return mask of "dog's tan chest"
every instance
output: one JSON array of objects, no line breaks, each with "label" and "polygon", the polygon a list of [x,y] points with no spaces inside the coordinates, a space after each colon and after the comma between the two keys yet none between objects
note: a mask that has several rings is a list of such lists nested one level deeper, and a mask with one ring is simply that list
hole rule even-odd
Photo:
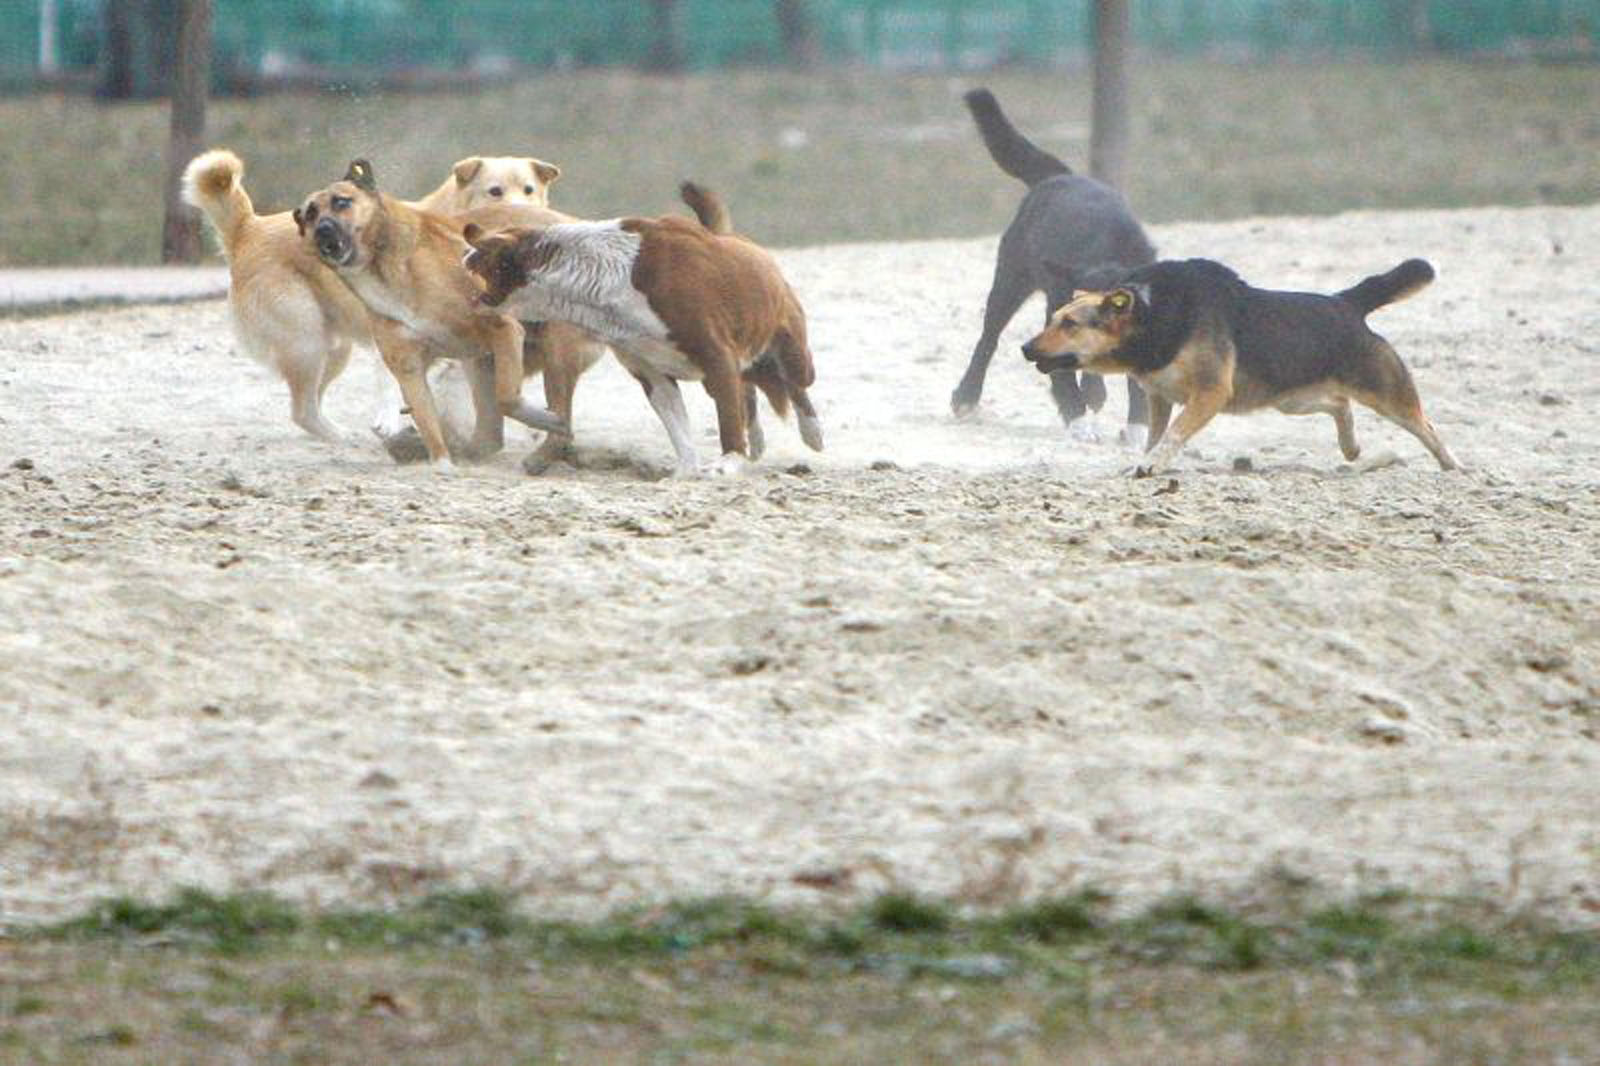
[{"label": "dog's tan chest", "polygon": [[449,323],[441,322],[420,314],[384,283],[365,271],[341,273],[351,288],[367,307],[370,313],[388,319],[414,334],[418,339],[448,345],[455,341],[456,336]]}]

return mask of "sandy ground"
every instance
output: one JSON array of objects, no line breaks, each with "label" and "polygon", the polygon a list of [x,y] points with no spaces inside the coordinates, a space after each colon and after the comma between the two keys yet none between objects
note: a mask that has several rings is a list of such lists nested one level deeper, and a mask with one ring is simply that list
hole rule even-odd
[{"label": "sandy ground", "polygon": [[[1328,419],[1263,415],[1214,423],[1166,479],[1131,481],[1110,408],[1095,421],[1104,443],[1067,440],[1038,377],[1014,352],[1040,311],[1030,306],[1005,342],[979,419],[955,424],[945,405],[976,335],[993,241],[825,247],[780,256],[813,319],[828,452],[806,453],[790,425],[768,425],[772,454],[747,478],[665,481],[671,450],[636,386],[608,361],[579,388],[582,466],[529,480],[511,454],[454,475],[394,467],[360,436],[372,390],[363,365],[334,387],[329,405],[355,443],[320,446],[290,426],[283,387],[234,350],[222,302],[111,310],[0,324],[0,921],[45,919],[113,891],[158,895],[178,884],[269,889],[308,901],[380,903],[447,886],[502,885],[542,913],[583,913],[661,897],[736,892],[781,902],[836,900],[896,887],[991,904],[1096,885],[1132,905],[1180,888],[1232,899],[1290,879],[1337,894],[1391,887],[1479,896],[1593,925],[1600,919],[1600,317],[1600,208],[1378,214],[1157,228],[1165,255],[1213,254],[1264,285],[1330,289],[1422,253],[1441,273],[1432,289],[1373,318],[1410,362],[1435,423],[1471,474],[1443,475],[1414,441],[1362,411],[1357,425],[1375,469],[1343,464]],[[696,389],[690,404],[708,456],[714,447],[711,407]]]}]

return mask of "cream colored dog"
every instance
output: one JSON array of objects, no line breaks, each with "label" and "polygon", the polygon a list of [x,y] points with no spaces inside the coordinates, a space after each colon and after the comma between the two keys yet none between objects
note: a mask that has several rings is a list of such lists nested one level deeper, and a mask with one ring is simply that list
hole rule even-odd
[{"label": "cream colored dog", "polygon": [[[183,177],[184,200],[204,212],[218,235],[230,268],[230,302],[236,335],[248,353],[275,370],[289,386],[292,421],[314,436],[331,442],[345,439],[340,430],[325,419],[320,408],[323,392],[347,365],[353,346],[373,344],[366,308],[301,238],[290,212],[258,215],[242,183],[244,165],[235,153],[221,148],[203,153],[188,164]],[[533,158],[473,157],[457,162],[440,186],[410,207],[451,216],[494,204],[548,205],[548,188],[561,176],[558,166]],[[534,355],[530,370],[549,369],[548,387],[565,392],[565,415],[570,415],[571,385],[599,353],[550,351],[557,343]],[[372,427],[387,444],[404,426],[401,404],[389,384]],[[381,381],[392,381],[380,368]]]}]

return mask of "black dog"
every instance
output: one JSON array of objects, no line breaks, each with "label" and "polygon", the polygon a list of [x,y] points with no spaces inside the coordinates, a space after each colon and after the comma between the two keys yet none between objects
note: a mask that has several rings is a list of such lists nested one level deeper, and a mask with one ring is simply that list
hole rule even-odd
[{"label": "black dog", "polygon": [[[972,412],[980,400],[986,373],[1003,329],[1025,301],[1041,290],[1047,297],[1046,316],[1072,299],[1075,290],[1100,288],[1155,259],[1155,250],[1122,197],[1113,189],[1091,178],[1075,175],[1065,163],[1031,143],[1010,124],[990,91],[978,88],[964,97],[991,156],[1001,169],[1030,187],[1002,238],[981,334],[962,380],[952,395],[952,411],[959,416]],[[1075,372],[1064,370],[1051,374],[1051,390],[1063,421],[1069,425],[1091,408],[1099,410],[1107,394],[1100,376],[1084,373],[1081,387]],[[1137,383],[1128,379],[1128,424],[1142,437],[1149,420],[1145,398]]]},{"label": "black dog", "polygon": [[[1416,436],[1446,471],[1459,466],[1423,411],[1413,379],[1392,346],[1365,323],[1366,316],[1427,286],[1435,276],[1430,264],[1415,258],[1333,295],[1265,290],[1247,284],[1226,266],[1205,259],[1157,263],[1133,272],[1105,291],[1083,291],[1053,313],[1046,329],[1023,346],[1024,355],[1046,374],[1077,369],[1136,376],[1150,392],[1152,413],[1149,459],[1134,471],[1143,476],[1164,471],[1187,441],[1218,413],[1243,413],[1270,407],[1289,414],[1327,414],[1333,417],[1341,450],[1348,460],[1359,456],[1350,401],[1364,405]],[[1184,407],[1168,430],[1172,407]]]}]

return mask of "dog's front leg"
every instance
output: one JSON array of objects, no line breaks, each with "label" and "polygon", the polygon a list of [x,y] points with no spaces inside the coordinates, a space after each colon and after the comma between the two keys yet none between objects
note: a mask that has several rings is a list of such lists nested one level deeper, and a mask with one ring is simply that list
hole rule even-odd
[{"label": "dog's front leg", "polygon": [[1149,411],[1149,436],[1144,450],[1147,452],[1155,448],[1162,438],[1167,428],[1173,404],[1161,396],[1152,393],[1148,395]]},{"label": "dog's front leg", "polygon": [[1168,467],[1187,441],[1225,408],[1231,397],[1231,389],[1220,382],[1191,393],[1169,432],[1163,433],[1159,444],[1151,451],[1147,462],[1135,468],[1134,477],[1146,477],[1162,472]]},{"label": "dog's front leg", "polygon": [[493,354],[495,396],[499,412],[533,428],[552,433],[566,434],[570,431],[567,423],[546,409],[533,406],[522,398],[521,389],[524,375],[523,356],[524,329],[520,322],[506,315],[484,316],[484,330],[486,345]]},{"label": "dog's front leg", "polygon": [[644,389],[651,405],[662,422],[677,456],[676,477],[693,477],[699,473],[698,458],[692,441],[686,408],[677,382],[651,369],[636,369],[632,372]]},{"label": "dog's front leg", "polygon": [[426,379],[426,348],[402,326],[373,317],[373,333],[384,362],[398,383],[431,463],[447,468],[452,464],[436,407]]}]

